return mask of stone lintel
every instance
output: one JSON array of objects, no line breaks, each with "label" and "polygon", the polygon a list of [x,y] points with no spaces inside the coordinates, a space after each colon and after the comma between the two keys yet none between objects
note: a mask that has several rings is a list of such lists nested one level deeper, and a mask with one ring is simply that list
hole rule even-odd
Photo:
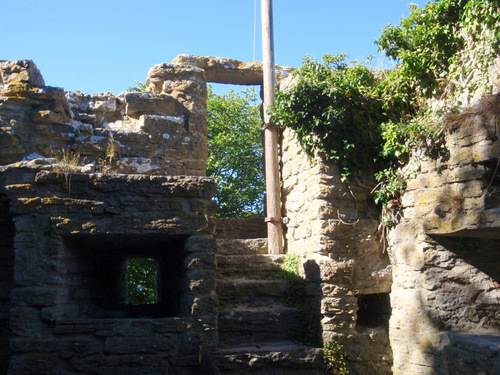
[{"label": "stone lintel", "polygon": [[[178,65],[190,65],[198,67],[205,70],[207,82],[221,83],[226,84],[249,85],[262,85],[263,75],[262,62],[246,62],[228,58],[189,55],[180,54],[171,63]],[[278,82],[287,77],[294,68],[284,67],[276,65],[276,73]]]}]

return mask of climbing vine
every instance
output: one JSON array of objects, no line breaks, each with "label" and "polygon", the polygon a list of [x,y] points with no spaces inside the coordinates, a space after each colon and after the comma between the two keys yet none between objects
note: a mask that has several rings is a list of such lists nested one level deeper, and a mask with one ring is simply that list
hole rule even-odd
[{"label": "climbing vine", "polygon": [[[345,53],[337,56],[325,55],[321,61],[306,56],[301,67],[295,71],[296,83],[291,89],[277,94],[271,115],[273,123],[293,128],[304,150],[311,155],[318,154],[339,166],[342,178],[348,184],[359,170],[372,170],[379,183],[374,191],[376,201],[384,207],[404,189],[408,177],[419,168],[417,164],[401,171],[410,159],[412,150],[419,146],[433,151],[437,135],[441,134],[437,119],[461,106],[460,98],[480,88],[490,95],[492,86],[487,71],[500,48],[500,8],[496,0],[442,0],[429,2],[423,9],[412,4],[410,16],[396,26],[390,25],[385,28],[377,41],[378,47],[398,64],[391,70],[372,72],[367,66],[369,61],[347,63]],[[429,98],[441,99],[440,110],[430,109]]]},{"label": "climbing vine", "polygon": [[324,359],[324,363],[326,364],[328,372],[335,375],[349,375],[350,373],[347,365],[346,356],[344,349],[342,345],[336,342],[326,342],[323,347]]}]

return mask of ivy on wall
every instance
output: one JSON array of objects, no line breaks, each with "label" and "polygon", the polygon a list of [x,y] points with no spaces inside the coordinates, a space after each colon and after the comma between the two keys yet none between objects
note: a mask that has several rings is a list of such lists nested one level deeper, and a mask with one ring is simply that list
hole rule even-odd
[{"label": "ivy on wall", "polygon": [[[338,163],[344,181],[349,182],[359,170],[373,169],[378,182],[374,199],[384,207],[403,190],[411,169],[401,173],[401,167],[408,163],[412,149],[418,146],[432,145],[434,139],[441,129],[437,119],[445,113],[454,111],[460,104],[459,95],[481,88],[485,94],[491,94],[492,88],[487,71],[500,48],[500,6],[496,0],[442,0],[429,2],[423,9],[412,4],[410,15],[397,26],[387,25],[377,43],[380,49],[398,63],[393,70],[373,72],[369,70],[366,62],[347,64],[345,54],[337,56],[325,55],[321,61],[306,56],[302,65],[295,73],[298,79],[293,88],[277,94],[271,115],[274,124],[293,128],[304,150],[311,155],[320,154],[328,161]],[[428,99],[439,96],[444,103],[441,114],[431,110]]]}]

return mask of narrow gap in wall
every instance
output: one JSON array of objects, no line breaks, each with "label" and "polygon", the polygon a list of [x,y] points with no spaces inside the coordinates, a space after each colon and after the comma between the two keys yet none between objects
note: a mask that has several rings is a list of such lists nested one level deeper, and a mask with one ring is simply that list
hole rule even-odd
[{"label": "narrow gap in wall", "polygon": [[264,174],[262,120],[261,116],[262,104],[260,86],[222,84],[209,83],[211,90],[208,99],[208,114],[207,118],[208,134],[208,153],[207,176],[214,178],[218,184],[218,190],[215,199],[220,207],[215,217],[264,217],[265,178]]},{"label": "narrow gap in wall", "polygon": [[10,294],[13,287],[14,255],[14,241],[15,229],[10,212],[8,199],[5,195],[0,195],[0,375],[7,374],[11,356],[10,344],[11,330],[9,326]]},{"label": "narrow gap in wall", "polygon": [[374,328],[379,327],[388,328],[391,312],[390,297],[389,293],[379,293],[377,294],[361,294],[356,296],[358,300],[358,306],[356,328]]}]

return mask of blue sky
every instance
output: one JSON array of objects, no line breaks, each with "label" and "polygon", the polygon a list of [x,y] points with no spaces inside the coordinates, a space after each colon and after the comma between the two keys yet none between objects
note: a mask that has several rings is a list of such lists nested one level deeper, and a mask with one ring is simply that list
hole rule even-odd
[{"label": "blue sky", "polygon": [[[61,87],[67,90],[91,93],[111,92],[117,94],[133,84],[135,80],[144,82],[149,68],[158,63],[169,62],[179,54],[209,55],[251,61],[254,54],[254,16],[255,0],[32,0],[15,1],[0,0],[2,16],[0,39],[0,60],[32,59],[40,69],[47,85]],[[326,53],[337,54],[345,51],[351,59],[361,60],[371,55],[379,55],[374,42],[386,24],[397,24],[408,15],[410,2],[424,7],[428,0],[274,0],[275,61],[279,65],[299,67],[304,56],[309,55],[319,58]],[[260,0],[257,0],[257,18],[255,60],[261,61]],[[375,64],[383,64],[380,57]]]}]

